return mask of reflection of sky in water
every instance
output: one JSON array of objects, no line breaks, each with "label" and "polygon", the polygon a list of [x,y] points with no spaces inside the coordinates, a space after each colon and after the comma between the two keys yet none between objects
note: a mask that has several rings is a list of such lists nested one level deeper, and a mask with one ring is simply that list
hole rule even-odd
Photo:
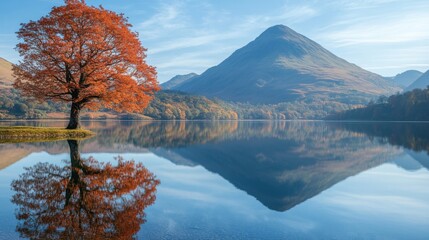
[{"label": "reflection of sky in water", "polygon": [[[429,172],[424,168],[411,171],[407,171],[391,163],[384,164],[349,178],[335,185],[331,188],[285,212],[270,211],[253,197],[238,189],[217,174],[211,173],[200,166],[192,167],[178,166],[153,154],[120,154],[126,159],[133,159],[142,163],[160,179],[161,183],[158,187],[156,203],[146,210],[147,223],[143,225],[138,237],[156,239],[182,238],[207,239],[243,238],[248,239],[277,239],[286,237],[297,238],[367,238],[376,238],[425,239],[429,234]],[[68,158],[68,154],[52,155],[43,152],[30,155],[0,172],[0,189],[1,218],[5,220],[0,227],[0,237],[12,236],[19,237],[15,231],[16,222],[14,215],[14,207],[10,201],[11,194],[10,181],[23,171],[23,167],[32,165],[40,161],[62,164],[61,160]],[[100,161],[110,161],[118,154],[90,154]],[[393,160],[410,165],[414,160],[407,155],[402,155]],[[88,157],[89,153],[81,156]]]}]

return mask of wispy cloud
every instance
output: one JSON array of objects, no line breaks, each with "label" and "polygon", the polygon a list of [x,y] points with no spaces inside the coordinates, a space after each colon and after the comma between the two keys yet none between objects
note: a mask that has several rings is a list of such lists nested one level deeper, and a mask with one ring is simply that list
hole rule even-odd
[{"label": "wispy cloud", "polygon": [[[160,61],[160,63],[156,65],[161,68],[184,68],[199,65],[205,68],[215,65],[218,62],[214,62],[213,59],[219,52],[231,52],[235,50],[232,46],[226,46],[224,47],[216,48],[202,52],[198,51],[188,52],[171,57],[163,57]],[[164,58],[169,58],[166,62]]]},{"label": "wispy cloud", "polygon": [[383,5],[391,3],[401,1],[399,0],[362,0],[358,1],[340,0],[336,0],[329,2],[334,5],[338,5],[348,10],[359,10],[373,8],[378,7],[381,5]]},{"label": "wispy cloud", "polygon": [[137,31],[146,39],[155,39],[164,35],[170,31],[175,31],[183,28],[187,26],[186,17],[182,12],[183,5],[178,3],[174,4],[162,4],[150,18],[142,22],[136,26]]},{"label": "wispy cloud", "polygon": [[[345,46],[357,44],[392,43],[400,43],[427,40],[429,39],[429,25],[427,24],[429,21],[429,14],[425,13],[408,13],[402,16],[397,16],[375,20],[370,18],[369,21],[364,21],[346,26],[342,29],[332,31],[321,36],[322,37],[341,46]],[[386,24],[387,21],[390,24]]]},{"label": "wispy cloud", "polygon": [[186,37],[170,40],[162,43],[160,47],[148,51],[152,54],[160,53],[168,51],[181,49],[207,45],[221,41],[231,39],[239,36],[239,33],[233,32],[228,33],[211,33],[200,35],[201,36]]},{"label": "wispy cloud", "polygon": [[286,5],[281,8],[281,12],[276,15],[259,15],[247,16],[243,22],[239,23],[241,27],[247,28],[252,27],[266,27],[274,24],[283,23],[292,24],[300,22],[305,21],[317,15],[318,13],[316,9],[309,5],[305,5],[295,6]]}]

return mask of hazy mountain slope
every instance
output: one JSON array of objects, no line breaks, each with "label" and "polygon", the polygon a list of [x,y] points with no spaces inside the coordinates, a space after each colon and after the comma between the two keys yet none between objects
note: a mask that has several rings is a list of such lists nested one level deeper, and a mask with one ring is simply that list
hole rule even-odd
[{"label": "hazy mountain slope", "polygon": [[415,89],[426,89],[429,84],[429,70],[428,70],[404,90],[407,91],[411,91]]},{"label": "hazy mountain slope", "polygon": [[12,76],[12,63],[0,57],[0,89],[5,88],[11,88],[11,84],[12,85],[14,80]]},{"label": "hazy mountain slope", "polygon": [[419,71],[415,70],[408,70],[404,72],[396,75],[397,76],[390,78],[392,79],[394,83],[398,84],[400,86],[405,88],[409,86],[416,80],[421,76],[423,75],[423,73]]},{"label": "hazy mountain slope", "polygon": [[176,88],[190,80],[192,78],[196,76],[198,76],[198,74],[194,73],[188,73],[190,74],[182,75],[177,75],[168,81],[164,83],[161,84],[162,89],[165,90],[169,90],[175,88]]},{"label": "hazy mountain slope", "polygon": [[367,71],[336,56],[315,42],[283,25],[277,25],[268,29],[253,41],[239,49],[217,66],[210,68],[201,75],[173,89],[232,101],[258,103],[275,103],[296,100],[320,98],[336,99],[341,102],[361,103],[372,97],[383,94],[388,95],[401,89],[395,87],[381,76]]}]

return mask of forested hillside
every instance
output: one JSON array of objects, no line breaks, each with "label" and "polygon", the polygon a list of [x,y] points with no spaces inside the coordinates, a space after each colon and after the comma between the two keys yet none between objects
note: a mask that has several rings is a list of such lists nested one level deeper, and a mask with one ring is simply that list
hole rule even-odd
[{"label": "forested hillside", "polygon": [[[145,119],[149,118],[166,120],[171,119],[179,119],[198,120],[207,119],[211,120],[234,119],[238,118],[237,113],[227,106],[220,102],[210,100],[205,97],[195,96],[176,92],[166,91],[157,92],[155,97],[150,104],[145,110],[144,115],[138,114],[123,114],[105,110],[102,110],[96,114],[89,112],[83,114],[82,118],[108,118],[131,119]],[[41,103],[24,97],[16,90],[12,89],[0,89],[0,119],[9,119],[22,118],[31,119],[52,118],[52,116],[67,117],[64,113],[68,112],[70,107],[66,104],[62,103],[45,102]]]},{"label": "forested hillside", "polygon": [[162,91],[157,93],[155,97],[146,109],[144,114],[154,119],[177,119],[200,120],[202,119],[215,120],[238,119],[237,113],[232,110],[231,108],[224,106],[222,102],[213,101],[201,96],[194,96],[178,92],[166,91]]},{"label": "forested hillside", "polygon": [[[85,112],[82,117],[84,118],[107,118],[130,119],[145,119],[150,118],[163,120],[176,119],[199,120],[223,120],[246,119],[277,119],[281,120],[290,119],[322,119],[332,112],[350,109],[351,105],[338,102],[328,101],[314,101],[310,100],[291,103],[286,103],[259,105],[255,105],[244,103],[237,103],[225,102],[217,99],[212,100],[202,96],[196,96],[184,93],[172,91],[161,91],[155,94],[155,97],[145,110],[144,115],[138,114],[122,114],[105,110],[95,113],[89,112]],[[0,118],[4,119],[23,118],[37,119],[46,118],[67,118],[66,114],[69,110],[69,105],[50,102],[39,103],[39,102],[22,97],[16,89],[0,89]]]},{"label": "forested hillside", "polygon": [[389,97],[380,97],[376,103],[372,102],[365,107],[346,111],[328,117],[329,119],[348,120],[370,120],[401,121],[429,121],[429,88],[424,89],[418,89],[400,94],[393,95]]}]

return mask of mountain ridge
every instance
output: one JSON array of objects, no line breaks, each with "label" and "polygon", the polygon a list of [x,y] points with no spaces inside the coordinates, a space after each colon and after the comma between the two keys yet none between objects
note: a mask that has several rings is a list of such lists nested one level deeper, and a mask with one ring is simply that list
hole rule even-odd
[{"label": "mountain ridge", "polygon": [[198,74],[194,73],[188,73],[190,74],[178,75],[174,76],[174,77],[167,81],[161,84],[162,89],[165,90],[169,90],[177,87],[187,82],[194,77],[198,76]]},{"label": "mountain ridge", "polygon": [[423,73],[417,70],[408,70],[394,76],[386,78],[393,81],[400,86],[405,88],[409,86],[422,75],[423,75]]},{"label": "mountain ridge", "polygon": [[429,83],[429,70],[428,70],[424,73],[410,85],[404,90],[407,91],[411,91],[415,89],[424,89],[428,87]]}]

